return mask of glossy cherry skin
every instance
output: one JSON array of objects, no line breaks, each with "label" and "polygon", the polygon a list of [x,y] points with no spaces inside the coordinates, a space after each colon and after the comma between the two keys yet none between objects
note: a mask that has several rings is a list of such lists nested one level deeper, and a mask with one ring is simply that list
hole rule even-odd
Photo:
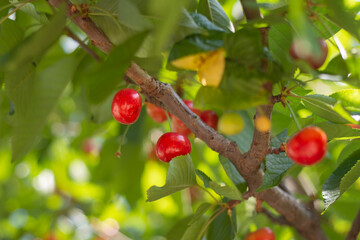
[{"label": "glossy cherry skin", "polygon": [[317,69],[323,65],[327,57],[328,51],[328,47],[324,39],[318,39],[319,44],[321,52],[320,56],[316,56],[313,54],[312,54],[308,56],[301,56],[301,49],[297,49],[297,43],[295,42],[292,43],[290,47],[290,52],[289,50],[290,55],[293,59],[298,60],[296,59],[307,61],[309,64],[313,69]]},{"label": "glossy cherry skin", "polygon": [[206,110],[206,111],[201,112],[200,119],[201,117],[202,121],[215,130],[217,130],[218,120],[219,118],[215,111],[210,110]]},{"label": "glossy cherry skin", "polygon": [[120,123],[128,125],[133,123],[136,122],[139,117],[141,110],[142,104],[142,100],[140,95],[136,90],[126,88],[128,89],[123,89],[117,92],[113,99],[112,105],[111,108],[113,116]]},{"label": "glossy cherry skin", "polygon": [[254,232],[249,233],[246,237],[245,240],[276,240],[275,235],[271,229],[269,228],[261,228]]},{"label": "glossy cherry skin", "polygon": [[[180,133],[186,136],[188,136],[191,134],[191,130],[177,117],[173,115],[171,115],[172,123],[172,127],[174,132]],[[190,100],[184,100],[184,102],[189,108],[191,110],[196,114],[200,116],[201,112],[200,110],[196,109],[194,109],[193,104],[194,103]]]},{"label": "glossy cherry skin", "polygon": [[153,104],[149,103],[147,103],[146,106],[146,110],[149,116],[155,121],[159,123],[165,122],[167,118],[166,115],[165,111],[161,108]]},{"label": "glossy cherry skin", "polygon": [[295,162],[301,165],[312,165],[318,162],[323,159],[326,153],[327,149],[327,137],[324,131],[317,127],[308,127],[303,129],[299,132],[293,137],[289,140],[286,146],[286,150],[287,156]]},{"label": "glossy cherry skin", "polygon": [[157,156],[161,161],[165,162],[169,162],[174,158],[178,156],[183,155],[190,154],[191,150],[191,144],[187,137],[181,134],[173,132],[169,132],[162,135],[157,142],[156,147],[156,152]]}]

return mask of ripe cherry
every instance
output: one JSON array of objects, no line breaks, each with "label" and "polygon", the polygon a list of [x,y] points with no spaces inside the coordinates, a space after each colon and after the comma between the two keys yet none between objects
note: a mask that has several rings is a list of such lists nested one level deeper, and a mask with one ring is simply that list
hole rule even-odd
[{"label": "ripe cherry", "polygon": [[239,133],[243,130],[244,126],[244,123],[242,118],[239,114],[229,112],[231,113],[224,113],[220,118],[218,124],[218,128],[219,132],[220,132],[227,135],[234,135]]},{"label": "ripe cherry", "polygon": [[156,106],[156,105],[149,103],[147,103],[146,106],[146,110],[149,116],[155,121],[159,123],[165,122],[167,118],[166,115],[165,111],[161,108]]},{"label": "ripe cherry", "polygon": [[303,129],[288,141],[286,148],[286,152],[289,158],[295,162],[302,165],[312,165],[322,160],[326,153],[327,149],[327,137],[324,131],[317,127],[308,127]]},{"label": "ripe cherry", "polygon": [[254,232],[249,233],[246,237],[245,240],[275,240],[275,235],[271,229],[269,228],[261,228]]},{"label": "ripe cherry", "polygon": [[187,137],[181,134],[173,132],[169,132],[162,135],[157,142],[156,147],[156,153],[159,159],[164,162],[169,162],[174,158],[181,155],[185,155],[190,153],[191,151],[191,144]]},{"label": "ripe cherry", "polygon": [[127,88],[121,90],[117,92],[113,99],[112,105],[111,108],[113,116],[117,121],[123,124],[132,124],[137,121],[139,117],[142,105],[142,101],[140,95],[136,90]]},{"label": "ripe cherry", "polygon": [[[180,133],[186,136],[190,135],[191,134],[191,130],[177,117],[173,115],[171,115],[172,123],[172,127],[174,132]],[[194,103],[190,100],[184,100],[184,103],[196,114],[200,116],[201,112],[200,110],[196,109],[194,109],[193,104]]]},{"label": "ripe cherry", "polygon": [[211,110],[207,110],[202,112],[201,113],[200,118],[201,118],[203,122],[207,124],[209,126],[216,130],[217,130],[218,120],[219,119],[217,113]]},{"label": "ripe cherry", "polygon": [[303,52],[303,50],[299,41],[295,41],[291,44],[289,53],[293,59],[298,60],[296,59],[307,61],[309,64],[313,69],[317,69],[323,65],[327,57],[328,51],[328,47],[324,39],[318,39],[319,46],[321,52],[319,56],[314,55],[314,53],[310,53],[308,54]]}]

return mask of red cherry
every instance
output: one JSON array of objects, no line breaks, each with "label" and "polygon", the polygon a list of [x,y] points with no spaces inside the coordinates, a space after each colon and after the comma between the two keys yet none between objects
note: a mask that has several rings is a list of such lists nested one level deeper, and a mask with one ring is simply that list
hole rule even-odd
[{"label": "red cherry", "polygon": [[245,240],[275,240],[275,235],[271,229],[266,227],[267,228],[262,228],[257,230],[257,231],[249,233],[246,237]]},{"label": "red cherry", "polygon": [[312,165],[320,161],[325,156],[327,149],[327,137],[323,130],[317,127],[308,127],[303,129],[299,132],[292,138],[288,142],[286,148],[286,152],[289,158],[295,162],[302,165]]},{"label": "red cherry", "polygon": [[204,123],[205,123],[209,126],[216,130],[217,130],[218,120],[219,118],[215,111],[210,110],[206,110],[206,111],[201,112],[200,118],[202,119]]},{"label": "red cherry", "polygon": [[159,123],[165,122],[167,118],[165,112],[162,108],[156,106],[156,105],[149,103],[147,103],[146,106],[146,110],[149,116],[155,121]]},{"label": "red cherry", "polygon": [[175,157],[188,154],[191,152],[191,144],[187,137],[181,134],[173,132],[169,132],[164,134],[159,138],[159,139],[156,145],[156,153],[159,159],[164,162],[169,162]]},{"label": "red cherry", "polygon": [[321,55],[320,56],[316,56],[312,54],[306,56],[302,55],[301,50],[301,48],[299,47],[297,42],[295,41],[291,44],[289,53],[293,59],[298,60],[296,59],[307,61],[309,64],[313,69],[317,69],[323,65],[327,57],[328,51],[328,47],[324,39],[318,39],[319,45],[321,51]]},{"label": "red cherry", "polygon": [[88,154],[90,154],[97,150],[97,145],[94,139],[90,138],[83,140],[83,142],[82,147],[84,152]]},{"label": "red cherry", "polygon": [[354,129],[360,129],[360,125],[354,124],[346,124],[349,126]]},{"label": "red cherry", "polygon": [[[180,133],[186,136],[190,135],[191,133],[191,131],[180,119],[173,115],[171,115],[172,123],[172,127],[174,132]],[[184,102],[189,108],[191,110],[196,114],[200,116],[201,112],[200,110],[196,109],[193,108],[193,102],[190,100],[184,100]]]},{"label": "red cherry", "polygon": [[141,95],[136,90],[126,88],[128,89],[123,89],[117,92],[113,99],[112,105],[111,108],[113,116],[117,121],[123,124],[132,124],[137,121],[139,117],[142,105]]}]

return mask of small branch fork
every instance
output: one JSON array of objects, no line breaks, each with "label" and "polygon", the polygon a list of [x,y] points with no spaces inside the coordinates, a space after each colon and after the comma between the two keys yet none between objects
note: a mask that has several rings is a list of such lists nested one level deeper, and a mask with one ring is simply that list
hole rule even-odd
[{"label": "small branch fork", "polygon": [[[196,137],[200,138],[212,149],[229,159],[248,183],[249,191],[245,196],[254,196],[258,199],[265,201],[279,213],[292,226],[302,235],[306,238],[312,240],[323,240],[327,239],[321,228],[317,214],[300,203],[295,197],[279,188],[275,187],[255,194],[255,190],[261,185],[263,178],[263,172],[258,168],[268,153],[275,153],[280,150],[270,149],[270,131],[264,133],[255,130],[250,150],[246,153],[242,153],[239,149],[236,143],[229,140],[201,121],[200,117],[193,113],[184,103],[169,84],[163,83],[150,76],[135,63],[132,63],[126,72],[127,77],[133,80],[141,89],[142,93],[148,101],[167,110],[172,114],[176,116],[190,128]],[[72,10],[72,3],[68,0],[48,0],[51,5],[57,7],[64,1],[67,8],[66,12],[67,16],[87,34],[90,39],[92,44],[96,46],[105,53],[110,53],[113,47],[113,45],[104,33],[92,22],[90,18],[84,18],[80,15]],[[255,19],[260,17],[260,13],[255,0],[241,0],[245,14],[248,19]],[[274,103],[281,101],[281,97],[274,96],[268,105],[260,106],[257,111],[255,117],[262,115],[270,119]],[[263,30],[260,32],[268,32]]]}]

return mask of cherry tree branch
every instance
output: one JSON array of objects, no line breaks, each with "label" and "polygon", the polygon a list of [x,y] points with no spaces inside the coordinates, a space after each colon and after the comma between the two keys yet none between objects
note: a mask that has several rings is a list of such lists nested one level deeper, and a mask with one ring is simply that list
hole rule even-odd
[{"label": "cherry tree branch", "polygon": [[359,234],[360,230],[360,210],[359,210],[352,224],[352,226],[346,238],[346,240],[356,240]]},{"label": "cherry tree branch", "polygon": [[[255,194],[255,190],[261,185],[263,177],[263,172],[258,168],[268,152],[270,141],[270,132],[263,133],[255,131],[250,151],[244,154],[239,149],[236,143],[229,140],[201,121],[202,120],[186,106],[170,85],[159,81],[149,75],[135,63],[132,63],[126,72],[127,77],[131,78],[141,89],[143,94],[149,102],[153,103],[167,110],[174,115],[175,115],[191,129],[195,136],[201,139],[211,148],[222,155],[228,158],[248,183],[249,189],[249,194],[265,201],[278,212],[302,235],[308,239],[324,240],[327,239],[320,226],[319,220],[312,211],[308,211],[296,198],[276,187]],[[113,45],[104,33],[87,17],[83,17],[69,0],[49,0],[50,4],[56,7],[65,2],[67,8],[66,13],[68,17],[86,33],[91,40],[91,43],[96,46],[105,53],[109,53],[112,49]],[[255,9],[247,10],[247,6],[253,6],[254,0],[242,0],[242,4],[249,20],[249,16],[259,16],[260,12]],[[258,110],[257,115],[262,114],[270,119],[273,107],[274,101],[270,101],[269,105],[261,106]]]}]

